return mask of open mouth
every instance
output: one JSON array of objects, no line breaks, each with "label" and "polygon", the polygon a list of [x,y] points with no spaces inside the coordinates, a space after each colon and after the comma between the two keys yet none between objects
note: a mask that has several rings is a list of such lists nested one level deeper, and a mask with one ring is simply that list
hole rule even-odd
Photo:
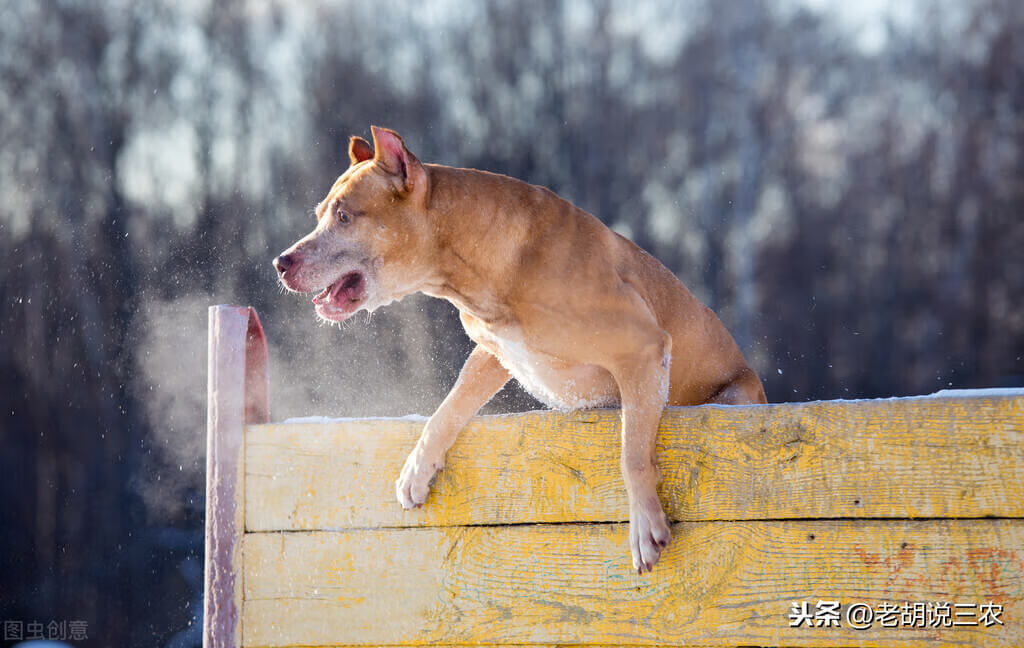
[{"label": "open mouth", "polygon": [[365,275],[358,271],[353,271],[343,275],[333,283],[329,285],[312,299],[318,313],[325,318],[337,321],[345,319],[359,308],[367,299]]}]

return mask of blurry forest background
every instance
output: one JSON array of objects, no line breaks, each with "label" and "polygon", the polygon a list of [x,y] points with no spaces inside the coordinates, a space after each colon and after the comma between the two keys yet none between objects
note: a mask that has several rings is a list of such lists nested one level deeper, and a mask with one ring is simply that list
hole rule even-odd
[{"label": "blurry forest background", "polygon": [[[368,136],[370,123],[396,128],[420,160],[492,170],[548,186],[653,253],[721,316],[764,379],[770,401],[913,395],[947,388],[1024,385],[1024,4],[1015,0],[884,2],[689,0],[355,2],[11,0],[0,5],[0,590],[0,620],[87,620],[90,646],[198,646],[201,617],[207,306],[220,302],[255,305],[270,339],[273,416],[429,414],[451,384],[470,347],[451,305],[416,296],[338,329],[317,324],[307,297],[280,294],[270,260],[314,224],[310,210],[344,169],[349,134]],[[537,404],[510,386],[488,411],[532,408]]]}]

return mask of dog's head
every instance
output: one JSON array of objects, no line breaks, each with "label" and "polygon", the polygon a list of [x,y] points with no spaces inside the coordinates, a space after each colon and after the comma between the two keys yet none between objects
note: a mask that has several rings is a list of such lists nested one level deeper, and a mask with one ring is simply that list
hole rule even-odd
[{"label": "dog's head", "polygon": [[430,227],[425,216],[428,176],[426,170],[394,131],[373,126],[373,149],[363,138],[351,137],[349,150],[350,166],[336,181],[327,196],[315,209],[317,224],[313,230],[272,261],[281,282],[287,289],[297,292],[318,292],[313,301],[318,316],[340,323],[361,309],[370,311],[416,291],[425,274],[425,268],[421,268],[430,237]]}]

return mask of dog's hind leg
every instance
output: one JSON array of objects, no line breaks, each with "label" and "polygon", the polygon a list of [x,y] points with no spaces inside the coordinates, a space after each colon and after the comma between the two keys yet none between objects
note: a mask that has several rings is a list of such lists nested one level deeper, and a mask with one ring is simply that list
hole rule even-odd
[{"label": "dog's hind leg", "polygon": [[495,356],[478,345],[470,354],[455,384],[440,406],[427,423],[414,449],[408,457],[396,482],[396,495],[403,508],[407,509],[420,506],[426,501],[429,491],[430,483],[437,471],[443,467],[445,454],[455,441],[460,431],[483,405],[501,389],[510,377],[508,370],[504,368]]},{"label": "dog's hind leg", "polygon": [[749,404],[763,404],[767,402],[761,381],[753,370],[748,367],[742,370],[734,379],[720,388],[706,403],[711,404],[736,405]]}]

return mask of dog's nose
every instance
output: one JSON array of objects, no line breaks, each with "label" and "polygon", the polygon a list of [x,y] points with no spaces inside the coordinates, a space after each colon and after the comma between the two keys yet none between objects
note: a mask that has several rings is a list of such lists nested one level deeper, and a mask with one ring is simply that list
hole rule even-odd
[{"label": "dog's nose", "polygon": [[294,265],[294,260],[292,256],[288,254],[283,254],[274,259],[273,264],[280,276],[284,276],[289,269]]}]

